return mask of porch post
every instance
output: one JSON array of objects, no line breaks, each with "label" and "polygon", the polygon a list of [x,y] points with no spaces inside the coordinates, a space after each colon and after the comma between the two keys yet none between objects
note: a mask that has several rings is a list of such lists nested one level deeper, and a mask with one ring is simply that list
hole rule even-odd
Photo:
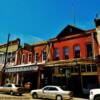
[{"label": "porch post", "polygon": [[18,84],[19,78],[19,73],[17,73],[16,76],[16,84]]},{"label": "porch post", "polygon": [[40,88],[40,77],[41,73],[40,75],[40,69],[38,69],[38,75],[37,84],[37,88]]},{"label": "porch post", "polygon": [[100,64],[97,64],[97,69],[98,77],[99,87],[100,85]]}]

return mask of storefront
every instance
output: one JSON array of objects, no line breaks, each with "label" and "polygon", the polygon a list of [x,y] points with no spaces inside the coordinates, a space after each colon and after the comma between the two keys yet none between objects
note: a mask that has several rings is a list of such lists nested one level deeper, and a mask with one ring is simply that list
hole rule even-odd
[{"label": "storefront", "polygon": [[5,82],[9,82],[22,85],[23,86],[27,83],[31,83],[31,89],[38,88],[39,80],[38,80],[40,76],[39,75],[38,70],[39,72],[39,67],[36,65],[29,64],[31,65],[27,64],[25,65],[19,65],[12,67],[7,67],[5,70],[6,75],[6,79]]}]

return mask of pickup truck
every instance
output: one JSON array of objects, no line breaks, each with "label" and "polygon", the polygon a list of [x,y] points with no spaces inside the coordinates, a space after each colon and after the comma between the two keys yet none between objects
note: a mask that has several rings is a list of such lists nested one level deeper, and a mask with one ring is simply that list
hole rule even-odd
[{"label": "pickup truck", "polygon": [[22,95],[24,92],[24,88],[19,86],[20,85],[17,85],[9,83],[7,84],[3,85],[5,86],[0,86],[0,92],[6,93],[10,93],[12,95]]},{"label": "pickup truck", "polygon": [[99,88],[97,89],[91,89],[90,92],[89,96],[89,100],[100,100],[100,89]]}]

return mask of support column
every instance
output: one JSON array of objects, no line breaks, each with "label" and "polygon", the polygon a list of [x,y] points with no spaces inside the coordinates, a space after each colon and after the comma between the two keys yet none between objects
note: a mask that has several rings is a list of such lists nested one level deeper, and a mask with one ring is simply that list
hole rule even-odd
[{"label": "support column", "polygon": [[100,64],[98,64],[97,69],[98,75],[98,79],[99,85],[100,87]]},{"label": "support column", "polygon": [[19,80],[19,73],[17,73],[16,76],[16,84],[18,84]]},{"label": "support column", "polygon": [[38,75],[37,84],[37,88],[40,88],[40,78],[41,72],[40,74],[40,69],[38,69]]}]

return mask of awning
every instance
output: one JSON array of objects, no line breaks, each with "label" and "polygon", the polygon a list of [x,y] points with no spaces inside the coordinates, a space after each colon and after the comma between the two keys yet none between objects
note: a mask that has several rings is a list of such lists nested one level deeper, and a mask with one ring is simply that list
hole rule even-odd
[{"label": "awning", "polygon": [[16,67],[9,67],[5,69],[6,74],[8,72],[19,72],[32,71],[38,71],[38,66],[34,65],[30,66],[26,66]]}]

